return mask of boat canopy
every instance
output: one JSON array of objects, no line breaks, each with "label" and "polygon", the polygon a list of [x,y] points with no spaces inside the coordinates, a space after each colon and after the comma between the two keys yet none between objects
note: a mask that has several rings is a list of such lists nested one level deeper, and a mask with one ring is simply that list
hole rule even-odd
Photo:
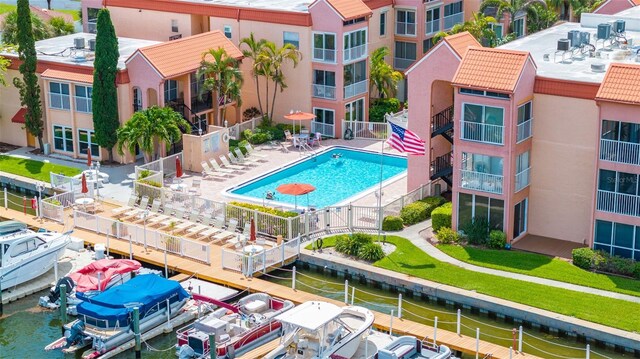
[{"label": "boat canopy", "polygon": [[126,259],[101,259],[94,262],[69,275],[76,285],[76,292],[83,292],[99,290],[103,292],[113,277],[118,274],[122,275],[140,269],[141,265],[138,261]]},{"label": "boat canopy", "polygon": [[12,220],[8,221],[6,221],[0,222],[0,236],[3,236],[9,234],[18,232],[27,229],[27,225],[24,223]]},{"label": "boat canopy", "polygon": [[339,307],[331,303],[319,301],[310,301],[301,304],[298,306],[279,315],[275,319],[281,322],[305,329],[309,331],[316,331],[339,316],[343,310]]}]

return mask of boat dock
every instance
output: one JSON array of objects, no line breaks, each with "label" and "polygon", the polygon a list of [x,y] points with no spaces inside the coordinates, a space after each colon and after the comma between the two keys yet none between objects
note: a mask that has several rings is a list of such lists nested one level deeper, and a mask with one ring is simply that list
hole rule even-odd
[{"label": "boat dock", "polygon": [[[189,276],[193,275],[200,279],[251,292],[264,292],[281,298],[290,300],[296,304],[314,300],[326,301],[342,306],[342,302],[325,298],[314,294],[292,289],[292,288],[256,278],[247,278],[238,272],[222,269],[221,261],[222,253],[221,246],[202,243],[211,247],[211,265],[170,254],[166,254],[169,269]],[[497,358],[519,358],[536,359],[537,357],[530,354],[524,354],[508,348],[467,336],[444,330],[438,329],[437,342],[448,346],[453,350],[462,352],[469,355],[476,355],[480,358],[488,357]],[[379,330],[388,332],[392,324],[393,333],[399,335],[411,335],[421,339],[431,336],[434,331],[432,326],[394,317],[392,322],[391,315],[375,312],[374,327]],[[45,220],[42,224],[35,217],[12,210],[0,209],[0,217],[18,220],[32,226],[40,227],[59,232],[65,230],[64,226],[56,222]],[[143,247],[133,244],[132,249],[134,259],[160,267],[164,267],[165,252],[151,249],[145,251]],[[88,245],[92,247],[99,243],[106,244],[106,237],[90,231],[75,228],[74,237],[80,238]],[[109,249],[111,253],[129,256],[130,244],[125,241],[112,239],[109,243]],[[251,358],[259,357],[270,351],[270,345],[266,345],[251,351]]]}]

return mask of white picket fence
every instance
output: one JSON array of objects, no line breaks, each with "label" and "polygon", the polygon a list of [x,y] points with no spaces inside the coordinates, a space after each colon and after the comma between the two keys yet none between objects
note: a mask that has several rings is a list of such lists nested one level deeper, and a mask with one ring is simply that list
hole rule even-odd
[{"label": "white picket fence", "polygon": [[243,253],[242,249],[228,248],[223,248],[221,256],[222,268],[240,272],[247,276],[251,276],[256,273],[261,272],[265,273],[269,267],[276,267],[284,265],[286,261],[299,255],[300,251],[301,237],[298,237],[292,240],[283,242],[279,245],[256,253]]},{"label": "white picket fence", "polygon": [[239,141],[242,133],[242,132],[248,129],[254,130],[258,126],[260,125],[260,120],[261,122],[263,117],[259,116],[254,118],[247,121],[241,122],[227,128],[229,132],[229,137]]},{"label": "white picket fence", "polygon": [[181,237],[158,231],[141,226],[112,219],[76,210],[74,210],[73,215],[74,227],[80,228],[92,231],[99,234],[104,234],[110,237],[129,242],[132,244],[140,245],[173,254],[210,264],[210,244],[186,239]]}]

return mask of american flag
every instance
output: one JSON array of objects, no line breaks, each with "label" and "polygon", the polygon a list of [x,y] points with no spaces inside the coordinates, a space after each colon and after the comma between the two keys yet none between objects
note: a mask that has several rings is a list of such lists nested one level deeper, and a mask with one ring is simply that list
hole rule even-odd
[{"label": "american flag", "polygon": [[392,133],[387,142],[391,147],[401,152],[405,152],[412,155],[425,155],[425,146],[424,148],[425,141],[418,137],[415,133],[390,122]]}]

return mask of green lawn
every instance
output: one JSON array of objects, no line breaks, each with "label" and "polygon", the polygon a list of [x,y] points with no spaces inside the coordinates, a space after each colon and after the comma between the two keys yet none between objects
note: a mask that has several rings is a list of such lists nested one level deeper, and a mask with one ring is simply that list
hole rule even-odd
[{"label": "green lawn", "polygon": [[[423,251],[404,238],[395,236],[387,236],[387,241],[395,245],[397,249],[382,260],[375,262],[374,266],[387,269],[440,283],[539,308],[593,322],[629,331],[640,331],[640,322],[635,315],[619,315],[619,313],[638,313],[640,309],[640,304],[552,287],[471,271],[446,263],[441,262],[429,256]],[[333,239],[329,237],[324,239],[324,248],[330,247]]]},{"label": "green lawn", "polygon": [[[63,9],[53,9],[56,11],[69,14],[72,15],[74,20],[78,20],[80,19],[79,15],[78,10]],[[8,12],[13,11],[16,9],[16,5],[15,5],[0,3],[0,14]]]},{"label": "green lawn", "polygon": [[484,267],[524,274],[585,286],[632,295],[640,297],[640,280],[629,279],[616,276],[595,273],[581,269],[566,261],[538,254],[515,251],[492,250],[450,245],[439,245],[438,249],[451,256],[464,262]]},{"label": "green lawn", "polygon": [[81,173],[81,169],[61,165],[53,164],[35,160],[25,159],[4,155],[0,155],[0,171],[30,178],[46,182],[50,182],[50,172],[61,174],[68,176],[73,176]]},{"label": "green lawn", "polygon": [[0,14],[1,14],[12,11],[16,9],[16,5],[12,5],[8,4],[0,3]]},{"label": "green lawn", "polygon": [[78,10],[68,9],[53,9],[56,11],[69,14],[73,16],[74,21],[80,20],[80,16]]}]

